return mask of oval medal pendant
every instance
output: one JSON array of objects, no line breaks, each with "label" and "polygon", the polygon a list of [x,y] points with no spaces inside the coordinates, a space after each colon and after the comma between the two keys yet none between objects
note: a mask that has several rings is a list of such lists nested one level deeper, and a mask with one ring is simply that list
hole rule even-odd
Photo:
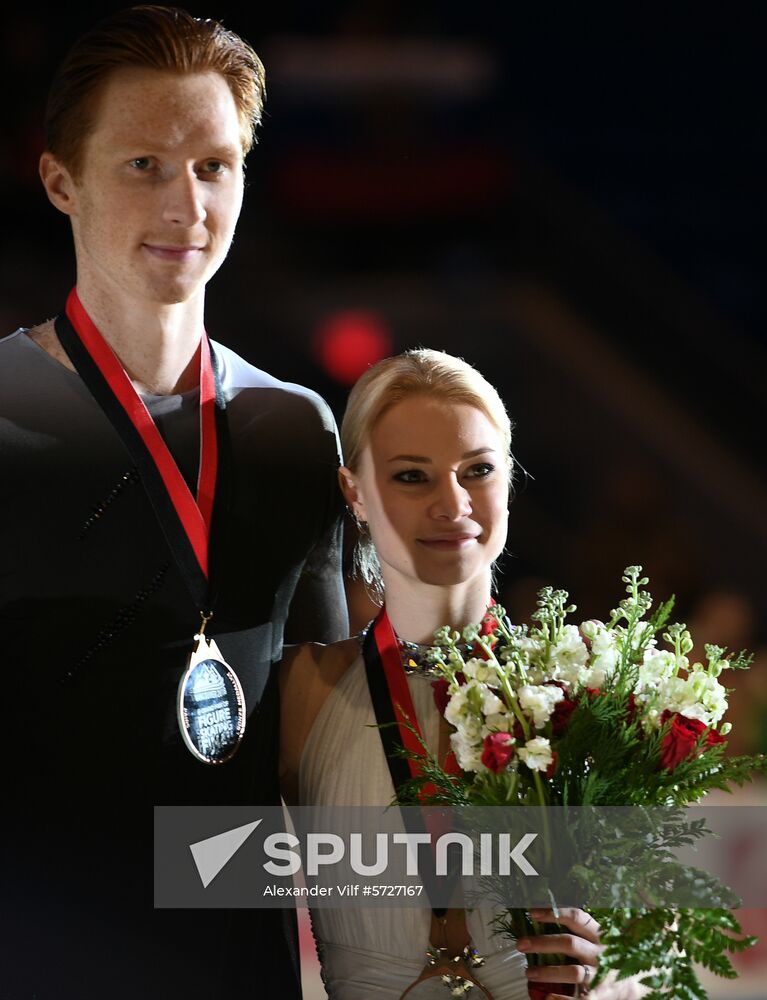
[{"label": "oval medal pendant", "polygon": [[197,645],[191,654],[187,668],[179,683],[177,707],[179,727],[186,746],[197,759],[209,764],[220,764],[230,759],[237,750],[243,738],[245,727],[245,700],[240,681],[233,669],[226,663],[215,642],[199,634]]}]

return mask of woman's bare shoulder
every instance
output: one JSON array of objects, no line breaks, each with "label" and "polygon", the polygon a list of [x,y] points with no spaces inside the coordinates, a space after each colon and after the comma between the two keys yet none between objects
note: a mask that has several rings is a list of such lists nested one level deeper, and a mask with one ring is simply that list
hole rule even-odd
[{"label": "woman's bare shoulder", "polygon": [[304,684],[316,682],[320,687],[332,687],[343,675],[360,653],[359,640],[355,637],[331,644],[309,643],[285,647],[280,667],[282,686],[292,686],[295,682]]},{"label": "woman's bare shoulder", "polygon": [[361,648],[356,637],[328,645],[313,643],[285,647],[280,667],[281,723],[280,773],[283,795],[288,804],[298,802],[298,779],[304,747],[320,710],[335,686],[357,657]]}]

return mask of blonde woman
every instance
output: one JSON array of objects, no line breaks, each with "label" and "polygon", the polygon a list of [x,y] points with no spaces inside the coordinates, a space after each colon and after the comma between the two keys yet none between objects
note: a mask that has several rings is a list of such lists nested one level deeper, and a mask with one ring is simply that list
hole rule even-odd
[{"label": "blonde woman", "polygon": [[[428,667],[411,667],[438,627],[448,624],[458,628],[481,619],[490,601],[492,567],[505,545],[512,464],[510,420],[496,390],[468,363],[440,352],[419,349],[378,363],[361,378],[350,395],[341,433],[346,464],[339,472],[341,490],[363,533],[358,563],[368,585],[378,588],[386,603],[375,627],[381,641],[351,639],[328,646],[313,644],[289,649],[282,670],[282,776],[284,795],[289,804],[338,806],[385,805],[392,801],[396,782],[376,724],[378,700],[391,696],[379,675],[385,658],[411,707],[426,744],[443,759],[448,749],[448,728],[435,705]],[[330,1000],[374,1000],[450,996],[449,989],[424,966],[427,946],[445,948],[449,957],[460,956],[460,969],[473,984],[471,995],[501,1000],[526,1000],[531,981],[541,985],[540,997],[572,995],[573,988],[587,989],[596,967],[600,947],[598,924],[579,909],[559,917],[569,932],[518,942],[518,947],[488,931],[487,914],[465,910],[432,911],[425,909],[317,909],[312,917]],[[560,952],[564,964],[528,974],[523,950]],[[604,1000],[637,996],[623,985],[599,990]],[[485,961],[473,970],[466,947],[475,947]]]}]

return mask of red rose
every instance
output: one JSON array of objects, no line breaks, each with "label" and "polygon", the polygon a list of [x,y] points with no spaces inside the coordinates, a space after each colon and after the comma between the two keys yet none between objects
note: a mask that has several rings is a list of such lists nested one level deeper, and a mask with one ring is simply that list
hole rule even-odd
[{"label": "red rose", "polygon": [[552,759],[551,763],[543,774],[548,780],[555,774],[557,767],[557,761],[558,755],[556,751],[552,751]]},{"label": "red rose", "polygon": [[[497,620],[489,614],[484,616],[480,625],[479,634],[482,638],[489,639],[489,644],[492,650],[497,643],[498,639],[494,632],[498,625]],[[488,654],[478,641],[471,645],[471,652],[473,656],[484,659],[489,659]]]},{"label": "red rose", "polygon": [[551,717],[552,729],[552,735],[556,738],[560,738],[569,723],[571,715],[577,706],[575,702],[567,698],[565,698],[556,703]]},{"label": "red rose", "polygon": [[484,741],[484,748],[481,758],[481,763],[494,773],[499,773],[505,768],[512,756],[514,742],[513,738],[509,733],[501,732],[496,732],[488,735]]},{"label": "red rose", "polygon": [[512,728],[512,734],[515,740],[522,742],[526,741],[525,733],[520,721],[515,716]]},{"label": "red rose", "polygon": [[595,688],[586,688],[586,693],[588,697],[593,699],[599,697],[603,697],[607,695],[607,691],[605,689]]},{"label": "red rose", "polygon": [[635,721],[637,710],[637,705],[634,693],[633,692],[628,695],[626,709],[627,715],[627,719],[631,724]]},{"label": "red rose", "polygon": [[553,984],[540,984],[528,983],[528,991],[530,1000],[546,1000],[554,986]]},{"label": "red rose", "polygon": [[673,714],[666,710],[661,717],[662,726],[673,718],[671,726],[664,736],[661,749],[660,766],[672,771],[682,762],[691,758],[694,754],[696,745],[702,734],[706,731],[705,748],[726,742],[725,738],[713,729],[708,729],[700,720],[690,719],[678,713]]},{"label": "red rose", "polygon": [[498,624],[496,619],[492,615],[488,614],[483,619],[480,628],[480,635],[484,637],[492,634],[497,627]]},{"label": "red rose", "polygon": [[[440,678],[432,681],[433,696],[434,701],[440,715],[444,715],[447,706],[450,698],[449,692],[449,682],[444,678]],[[464,684],[466,679],[462,672],[458,672],[455,676],[459,684]]]},{"label": "red rose", "polygon": [[447,706],[449,701],[449,682],[444,678],[440,678],[432,681],[433,696],[435,704],[440,714],[444,715]]}]

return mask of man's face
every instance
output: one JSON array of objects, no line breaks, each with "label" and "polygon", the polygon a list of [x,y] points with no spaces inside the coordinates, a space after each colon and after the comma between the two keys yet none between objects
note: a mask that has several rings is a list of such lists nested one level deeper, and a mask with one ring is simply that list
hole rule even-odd
[{"label": "man's face", "polygon": [[243,193],[243,157],[237,108],[225,79],[218,73],[175,74],[140,68],[119,68],[109,77],[98,100],[94,128],[85,141],[81,174],[74,184],[71,215],[77,256],[78,284],[110,300],[162,304],[182,303],[200,294],[227,254],[241,206]]}]

